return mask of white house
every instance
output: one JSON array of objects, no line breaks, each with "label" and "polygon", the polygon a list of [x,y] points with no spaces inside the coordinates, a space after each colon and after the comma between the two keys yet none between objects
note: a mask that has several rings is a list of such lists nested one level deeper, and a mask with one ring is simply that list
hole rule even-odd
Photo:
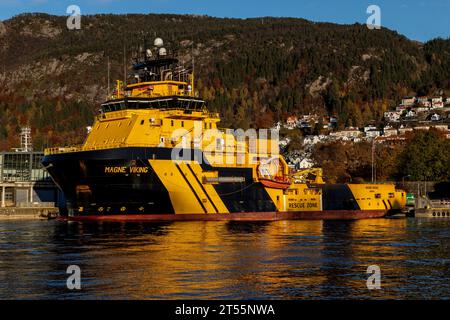
[{"label": "white house", "polygon": [[303,144],[306,145],[312,145],[316,144],[320,142],[323,142],[327,140],[328,136],[324,135],[307,135],[303,140]]},{"label": "white house", "polygon": [[405,97],[404,99],[403,97],[401,104],[405,106],[411,106],[416,102],[416,98],[414,97]]},{"label": "white house", "polygon": [[330,136],[334,136],[340,138],[357,138],[361,136],[362,134],[363,133],[356,128],[348,128],[343,130],[330,133]]},{"label": "white house", "polygon": [[435,113],[431,115],[430,120],[433,121],[437,121],[441,120],[441,116],[439,114]]},{"label": "white house", "polygon": [[379,130],[369,130],[365,132],[366,137],[369,138],[375,138],[381,136],[381,131]]},{"label": "white house", "polygon": [[416,116],[416,112],[414,110],[410,110],[406,112],[405,117],[410,118],[414,117]]},{"label": "white house", "polygon": [[442,108],[444,107],[444,103],[442,102],[436,102],[432,104],[432,108],[434,109],[438,108]]},{"label": "white house", "polygon": [[433,104],[439,102],[443,102],[443,98],[441,97],[433,97],[431,100],[431,101]]},{"label": "white house", "polygon": [[390,122],[395,122],[399,121],[400,117],[401,117],[401,113],[397,111],[388,111],[384,113],[384,119]]},{"label": "white house", "polygon": [[311,159],[307,158],[303,158],[302,160],[298,162],[298,167],[301,169],[308,169],[313,167],[314,165],[313,161]]},{"label": "white house", "polygon": [[417,102],[420,106],[428,108],[431,107],[431,103],[428,98],[428,97],[423,96],[425,97],[421,97],[417,98]]},{"label": "white house", "polygon": [[431,99],[432,108],[442,108],[444,105],[442,97],[435,97]]},{"label": "white house", "polygon": [[[430,107],[418,107],[414,109],[417,112],[415,113],[419,113],[428,112],[430,108]],[[430,105],[431,107],[431,104]]]},{"label": "white house", "polygon": [[383,130],[383,135],[387,137],[391,136],[395,136],[398,135],[398,130],[390,126],[386,126]]},{"label": "white house", "polygon": [[376,126],[372,125],[367,125],[369,126],[365,126],[363,129],[366,134],[367,132],[368,131],[372,131],[377,129]]}]

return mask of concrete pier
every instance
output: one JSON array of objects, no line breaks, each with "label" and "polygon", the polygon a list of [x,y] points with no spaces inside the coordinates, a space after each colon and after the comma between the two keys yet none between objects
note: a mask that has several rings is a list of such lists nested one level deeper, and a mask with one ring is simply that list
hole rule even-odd
[{"label": "concrete pier", "polygon": [[26,208],[14,207],[0,208],[0,220],[15,220],[22,219],[20,220],[37,219],[53,219],[57,217],[59,213],[59,209],[53,206],[54,207],[32,207]]}]

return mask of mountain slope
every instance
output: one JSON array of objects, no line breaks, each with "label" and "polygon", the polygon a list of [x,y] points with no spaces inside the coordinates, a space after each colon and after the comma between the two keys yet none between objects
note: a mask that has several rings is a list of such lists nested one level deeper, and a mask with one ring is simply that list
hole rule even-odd
[{"label": "mountain slope", "polygon": [[123,78],[124,47],[126,62],[130,62],[132,49],[142,44],[144,36],[150,41],[156,36],[163,38],[168,46],[179,50],[182,59],[188,64],[195,57],[199,94],[210,101],[211,108],[221,112],[224,118],[222,125],[231,125],[246,128],[250,126],[268,126],[289,114],[301,112],[314,112],[339,115],[341,125],[358,125],[371,120],[379,120],[387,107],[395,104],[400,97],[411,94],[434,94],[442,90],[447,94],[450,87],[450,40],[437,39],[424,44],[414,42],[390,30],[368,30],[365,25],[339,25],[327,23],[314,23],[301,19],[276,18],[240,19],[222,19],[203,16],[179,15],[104,15],[82,16],[82,30],[70,31],[66,29],[66,18],[41,14],[24,14],[3,22],[0,34],[0,148],[6,149],[18,144],[17,135],[20,125],[29,123],[32,127],[35,146],[74,143],[80,142],[86,125],[90,123],[99,103],[105,99],[107,88],[107,59],[111,62],[111,79]]}]

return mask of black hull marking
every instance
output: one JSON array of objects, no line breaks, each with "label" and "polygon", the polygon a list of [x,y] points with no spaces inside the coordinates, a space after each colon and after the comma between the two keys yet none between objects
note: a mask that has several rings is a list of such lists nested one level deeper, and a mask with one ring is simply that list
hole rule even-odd
[{"label": "black hull marking", "polygon": [[188,180],[185,175],[177,163],[176,165],[175,163],[176,167],[187,184],[197,200],[201,206],[205,214],[206,212],[207,214],[207,210],[205,207],[203,203],[196,192],[195,191],[191,184]]},{"label": "black hull marking", "polygon": [[217,208],[212,200],[206,191],[206,190],[201,182],[198,178],[197,176],[191,167],[190,164],[187,164],[187,166],[190,171],[199,185],[209,201],[212,205],[216,213],[220,213],[219,212]]}]

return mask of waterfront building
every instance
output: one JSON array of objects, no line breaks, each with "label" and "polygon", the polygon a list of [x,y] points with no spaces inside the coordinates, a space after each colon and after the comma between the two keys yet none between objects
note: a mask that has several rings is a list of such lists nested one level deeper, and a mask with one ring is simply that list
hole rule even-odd
[{"label": "waterfront building", "polygon": [[41,161],[44,155],[43,152],[23,151],[19,152],[0,152],[0,203],[1,207],[25,207],[54,206],[63,203],[62,196],[44,168],[42,166]]}]

